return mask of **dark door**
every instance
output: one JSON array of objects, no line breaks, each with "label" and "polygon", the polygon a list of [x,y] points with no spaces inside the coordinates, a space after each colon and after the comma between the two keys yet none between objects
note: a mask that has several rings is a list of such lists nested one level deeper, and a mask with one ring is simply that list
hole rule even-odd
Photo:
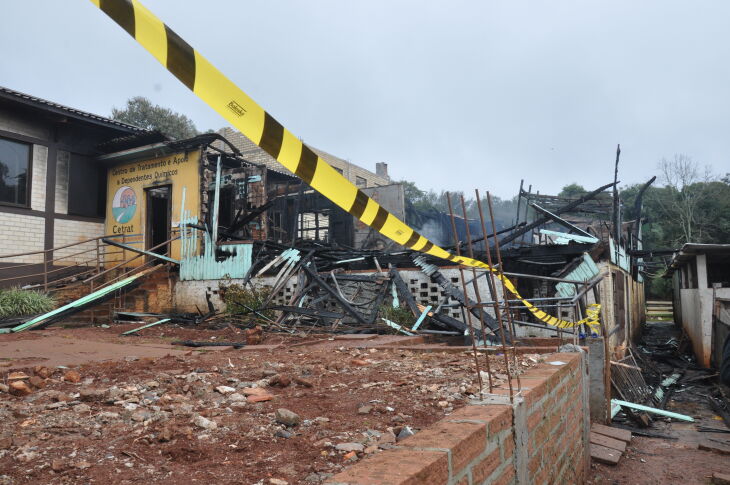
[{"label": "dark door", "polygon": [[147,221],[146,234],[146,249],[159,254],[169,255],[169,244],[160,245],[169,240],[170,236],[171,218],[171,186],[167,185],[146,189],[146,217]]}]

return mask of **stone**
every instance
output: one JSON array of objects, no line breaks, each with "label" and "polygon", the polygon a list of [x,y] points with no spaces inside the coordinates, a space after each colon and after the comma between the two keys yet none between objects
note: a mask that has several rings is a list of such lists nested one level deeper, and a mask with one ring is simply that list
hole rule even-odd
[{"label": "stone", "polygon": [[91,388],[84,388],[79,391],[79,400],[89,402],[101,401],[105,400],[108,393],[108,391],[103,389]]},{"label": "stone", "polygon": [[369,414],[372,411],[373,407],[372,405],[364,405],[366,406],[361,406],[358,410],[358,414],[365,415]]},{"label": "stone", "polygon": [[267,395],[270,393],[269,392],[262,388],[258,387],[246,387],[241,390],[242,393],[247,396],[256,395]]},{"label": "stone", "polygon": [[53,459],[51,463],[51,469],[55,472],[57,473],[62,472],[69,468],[68,464],[65,462],[59,459]]},{"label": "stone", "polygon": [[10,372],[7,377],[7,380],[10,381],[21,380],[25,380],[29,378],[31,376],[29,376],[23,372],[18,371],[16,372]]},{"label": "stone", "polygon": [[46,404],[46,409],[51,410],[62,408],[67,406],[66,402],[60,401],[58,402],[51,403],[47,405]]},{"label": "stone", "polygon": [[202,416],[198,415],[193,419],[193,423],[197,426],[204,429],[209,430],[215,430],[217,427],[217,423]]},{"label": "stone", "polygon": [[231,387],[223,385],[216,387],[215,390],[221,394],[230,394],[236,391],[236,389],[232,387]]},{"label": "stone", "polygon": [[291,427],[295,426],[299,424],[301,420],[300,416],[293,412],[287,409],[280,408],[276,410],[275,417],[276,421],[286,426]]},{"label": "stone", "polygon": [[382,433],[377,442],[377,445],[380,446],[395,444],[397,439],[395,435],[392,430],[388,429],[386,432]]},{"label": "stone", "polygon": [[18,396],[24,396],[28,395],[32,393],[32,389],[28,385],[27,383],[21,380],[17,380],[10,383],[9,388],[11,394]]},{"label": "stone", "polygon": [[311,388],[314,386],[314,383],[310,380],[303,377],[294,377],[293,380],[295,383],[304,387]]},{"label": "stone", "polygon": [[275,485],[288,485],[288,482],[284,480],[275,478],[270,478],[269,481],[270,484]]},{"label": "stone", "polygon": [[412,436],[416,433],[408,426],[403,426],[397,436],[395,440],[400,441],[410,436]]},{"label": "stone", "polygon": [[157,438],[159,442],[167,442],[171,441],[173,434],[170,428],[166,427],[165,427],[158,433]]},{"label": "stone", "polygon": [[247,402],[252,403],[262,402],[269,401],[273,399],[273,395],[269,394],[263,394],[259,395],[251,395],[247,397]]},{"label": "stone", "polygon": [[284,387],[288,387],[291,383],[291,379],[287,376],[283,374],[276,374],[269,379],[269,385],[271,386]]},{"label": "stone", "polygon": [[293,434],[288,431],[283,429],[279,429],[281,430],[277,430],[274,435],[276,437],[285,438],[287,439],[291,437],[292,435]]},{"label": "stone", "polygon": [[335,447],[338,451],[353,452],[360,452],[364,451],[364,445],[359,443],[351,442],[349,443],[341,443],[336,445]]},{"label": "stone", "polygon": [[79,404],[75,406],[74,406],[73,410],[77,413],[87,413],[91,411],[91,407],[89,405],[85,404]]},{"label": "stone", "polygon": [[367,366],[370,364],[366,361],[361,359],[352,359],[350,363],[355,366]]},{"label": "stone", "polygon": [[34,387],[38,389],[44,388],[46,384],[44,379],[38,376],[34,375],[29,379],[29,383]]},{"label": "stone", "polygon": [[228,396],[228,400],[231,402],[246,402],[246,396],[243,395],[239,393],[233,393],[229,395]]},{"label": "stone", "polygon": [[79,383],[81,380],[81,376],[78,372],[73,370],[70,370],[65,373],[63,377],[64,381],[74,383]]},{"label": "stone", "polygon": [[139,409],[132,413],[131,417],[132,421],[139,422],[143,422],[151,418],[152,414],[148,411],[141,409]]},{"label": "stone", "polygon": [[4,450],[9,449],[12,447],[13,441],[12,437],[3,437],[5,438],[0,438],[0,450]]},{"label": "stone", "polygon": [[8,393],[10,389],[9,386],[4,384],[0,383],[0,392],[7,393]]},{"label": "stone", "polygon": [[34,374],[44,379],[50,378],[53,372],[53,371],[47,367],[38,365],[39,366],[35,366],[34,370]]},{"label": "stone", "polygon": [[357,460],[357,455],[356,451],[352,451],[347,453],[343,456],[343,461],[353,461]]},{"label": "stone", "polygon": [[367,454],[372,454],[378,451],[378,446],[376,445],[370,445],[364,449],[364,453]]}]

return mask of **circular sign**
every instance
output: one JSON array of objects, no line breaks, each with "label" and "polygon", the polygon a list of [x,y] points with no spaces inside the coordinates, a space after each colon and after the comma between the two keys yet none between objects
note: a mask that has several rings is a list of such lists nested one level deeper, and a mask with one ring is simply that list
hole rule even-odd
[{"label": "circular sign", "polygon": [[133,189],[128,186],[122,186],[116,191],[112,203],[113,216],[117,223],[123,224],[128,222],[131,220],[135,213],[137,205],[137,198]]}]

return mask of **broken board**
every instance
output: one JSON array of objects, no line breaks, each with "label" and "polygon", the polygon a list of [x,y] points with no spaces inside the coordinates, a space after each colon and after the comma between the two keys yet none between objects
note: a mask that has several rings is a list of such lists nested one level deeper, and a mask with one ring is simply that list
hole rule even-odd
[{"label": "broken board", "polygon": [[603,446],[591,443],[590,446],[590,450],[591,458],[597,462],[609,465],[617,465],[621,456],[621,452],[617,450]]},{"label": "broken board", "polygon": [[614,428],[609,426],[593,423],[591,426],[591,432],[595,433],[628,443],[632,440],[632,435],[630,431],[624,429],[618,428]]},{"label": "broken board", "polygon": [[630,431],[611,427],[599,424],[592,424],[590,435],[590,451],[592,459],[597,462],[614,466],[617,465],[632,436]]},{"label": "broken board", "polygon": [[613,449],[618,451],[622,454],[626,449],[626,442],[619,440],[606,436],[592,432],[590,434],[590,441],[591,445],[598,445]]}]

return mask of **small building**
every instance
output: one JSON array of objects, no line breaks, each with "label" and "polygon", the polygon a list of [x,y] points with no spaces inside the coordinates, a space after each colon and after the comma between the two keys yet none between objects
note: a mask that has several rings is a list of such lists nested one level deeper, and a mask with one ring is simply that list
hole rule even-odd
[{"label": "small building", "polygon": [[102,151],[99,146],[114,139],[133,135],[143,142],[146,137],[155,136],[141,128],[68,107],[0,86],[0,228],[0,270],[0,287],[23,284],[25,276],[54,269],[52,261],[64,255],[52,249],[103,235],[106,207],[106,170],[94,160]]},{"label": "small building", "polygon": [[698,361],[702,366],[720,368],[723,361],[723,351],[727,345],[730,334],[730,244],[709,244],[687,243],[674,256],[665,276],[673,279],[673,305],[676,322],[680,323],[690,338],[694,352]]}]

